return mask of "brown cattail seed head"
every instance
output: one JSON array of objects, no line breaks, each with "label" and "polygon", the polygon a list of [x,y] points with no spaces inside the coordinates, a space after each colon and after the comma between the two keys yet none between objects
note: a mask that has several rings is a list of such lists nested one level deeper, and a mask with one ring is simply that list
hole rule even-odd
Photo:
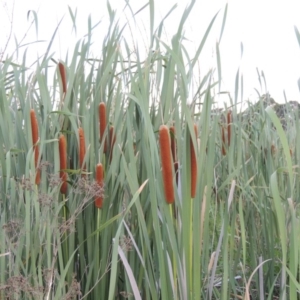
[{"label": "brown cattail seed head", "polygon": [[225,147],[226,143],[225,134],[225,129],[223,125],[221,129],[222,130],[221,134],[222,132],[222,155],[224,156],[226,155],[226,151]]},{"label": "brown cattail seed head", "polygon": [[79,129],[78,127],[79,143],[79,160],[80,168],[83,170],[85,170],[85,166],[83,164],[86,151],[85,147],[85,143],[84,130],[80,127]]},{"label": "brown cattail seed head", "polygon": [[66,74],[65,67],[60,61],[58,65],[60,74],[61,77],[62,85],[63,94],[66,94],[67,90]]},{"label": "brown cattail seed head", "polygon": [[67,169],[67,146],[66,139],[64,135],[60,135],[59,140],[59,147],[60,165],[60,177],[62,181],[62,183],[60,191],[62,194],[66,194],[67,192],[67,173],[63,170]]},{"label": "brown cattail seed head", "polygon": [[[34,156],[35,168],[37,168],[39,155],[39,148],[37,144],[39,138],[38,125],[38,124],[35,112],[32,108],[30,111],[31,126],[32,132],[32,137]],[[40,169],[36,169],[36,174],[35,183],[38,185],[40,182]]]},{"label": "brown cattail seed head", "polygon": [[[99,105],[99,118],[100,136],[100,144],[103,141],[106,127],[106,106],[104,102],[101,102]],[[106,147],[107,149],[106,143],[106,139],[104,142],[104,148],[103,152],[106,153]]]},{"label": "brown cattail seed head", "polygon": [[162,168],[162,172],[164,188],[166,202],[169,204],[173,203],[175,198],[174,195],[173,181],[172,174],[172,168],[171,149],[169,131],[168,127],[164,125],[161,125],[159,131],[159,137],[160,149]]},{"label": "brown cattail seed head", "polygon": [[[96,167],[96,181],[100,188],[103,188],[103,167],[101,163],[98,163]],[[96,197],[95,198],[95,206],[100,209],[102,208],[103,204],[103,197],[98,196]]]}]

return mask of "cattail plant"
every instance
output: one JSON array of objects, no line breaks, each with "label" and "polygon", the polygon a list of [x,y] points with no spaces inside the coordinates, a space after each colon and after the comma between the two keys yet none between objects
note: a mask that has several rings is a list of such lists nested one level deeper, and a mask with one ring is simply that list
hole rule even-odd
[{"label": "cattail plant", "polygon": [[[78,128],[79,142],[79,166],[84,172],[85,170],[85,165],[83,165],[84,161],[85,153],[86,153],[85,144],[84,131],[82,127]],[[84,177],[84,174],[83,175]]]},{"label": "cattail plant", "polygon": [[172,174],[172,168],[171,149],[169,131],[168,127],[165,125],[161,125],[159,131],[159,139],[160,149],[162,168],[162,172],[164,189],[166,202],[169,204],[173,203],[175,198],[174,195],[173,181]]},{"label": "cattail plant", "polygon": [[31,126],[32,132],[32,138],[34,155],[34,159],[36,171],[36,175],[35,182],[37,185],[40,183],[40,170],[41,169],[37,168],[39,155],[39,148],[37,144],[39,137],[38,129],[38,125],[36,115],[34,110],[32,108],[30,111]]},{"label": "cattail plant", "polygon": [[[231,139],[231,135],[232,117],[232,112],[230,109],[227,113],[227,122],[226,126],[224,125],[223,124],[221,129],[222,131],[222,155],[226,155],[226,147],[230,147]],[[226,132],[224,131],[227,131],[227,141],[226,138]]]},{"label": "cattail plant", "polygon": [[106,139],[105,141],[104,138],[104,137],[106,126],[106,104],[103,102],[102,101],[99,105],[99,118],[100,136],[100,143],[104,140],[104,149],[103,152],[106,153]]},{"label": "cattail plant", "polygon": [[[197,165],[196,150],[194,147],[193,142],[191,137],[190,139],[190,148],[191,166],[191,198],[194,198],[196,194],[197,172]],[[196,139],[197,141],[198,129],[197,131],[197,126],[195,123],[194,125],[194,130]]]},{"label": "cattail plant", "polygon": [[222,140],[222,155],[224,156],[226,155],[226,151],[225,147],[226,143],[225,134],[225,129],[223,124],[221,128]]},{"label": "cattail plant", "polygon": [[62,181],[62,186],[61,184],[60,192],[65,195],[67,192],[67,173],[63,170],[67,169],[67,145],[65,136],[62,133],[59,138],[59,147],[60,165],[60,177]]},{"label": "cattail plant", "polygon": [[110,163],[112,159],[113,148],[116,140],[116,137],[114,131],[114,127],[112,126],[110,126],[109,136],[110,148]]},{"label": "cattail plant", "polygon": [[59,61],[58,66],[60,75],[62,83],[63,96],[64,95],[65,95],[67,91],[67,87],[66,76],[65,66],[60,62]]},{"label": "cattail plant", "polygon": [[[103,188],[103,167],[101,163],[98,163],[96,167],[96,182],[100,188]],[[102,208],[103,204],[103,197],[101,196],[96,196],[95,199],[95,206],[100,209]],[[101,192],[102,194],[102,191]]]},{"label": "cattail plant", "polygon": [[227,135],[228,147],[230,146],[231,140],[231,132],[232,116],[232,112],[230,109],[227,113]]}]

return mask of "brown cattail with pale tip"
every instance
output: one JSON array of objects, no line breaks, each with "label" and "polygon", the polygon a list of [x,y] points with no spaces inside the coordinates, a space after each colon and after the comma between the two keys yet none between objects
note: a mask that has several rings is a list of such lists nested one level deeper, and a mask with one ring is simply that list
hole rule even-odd
[{"label": "brown cattail with pale tip", "polygon": [[79,162],[80,166],[79,166],[84,172],[85,170],[85,165],[83,165],[85,154],[86,152],[85,145],[84,130],[80,127],[79,129],[78,127],[79,143]]},{"label": "brown cattail with pale tip", "polygon": [[[103,167],[101,163],[98,163],[96,167],[96,183],[100,186],[98,187],[103,188]],[[100,209],[102,208],[103,204],[103,197],[99,196],[95,197],[95,206]]]},{"label": "brown cattail with pale tip", "polygon": [[[39,137],[38,128],[38,124],[35,112],[32,108],[30,111],[31,126],[32,132],[32,137],[34,156],[35,168],[37,168],[39,155],[39,148],[37,144]],[[40,182],[40,169],[36,169],[36,174],[35,183],[38,185]]]},{"label": "brown cattail with pale tip", "polygon": [[68,169],[67,168],[67,145],[65,136],[62,133],[59,138],[59,147],[60,165],[60,179],[62,180],[62,184],[60,190],[60,191],[62,194],[66,194],[67,192],[67,174],[64,170]]},{"label": "brown cattail with pale tip", "polygon": [[[99,112],[100,136],[100,142],[101,144],[104,138],[104,135],[106,127],[106,106],[104,102],[101,102],[99,105]],[[106,147],[107,149],[106,143],[106,139],[104,142],[104,148],[103,152],[106,153]]]},{"label": "brown cattail with pale tip", "polygon": [[62,82],[62,86],[63,94],[65,95],[67,91],[67,87],[66,76],[65,66],[60,62],[59,61],[58,65],[61,78]]},{"label": "brown cattail with pale tip", "polygon": [[[197,173],[197,164],[196,151],[193,144],[192,137],[190,140],[190,147],[191,165],[191,198],[194,198],[196,194]],[[196,138],[197,141],[198,129],[197,131],[197,126],[198,125],[194,124],[194,130]]]},{"label": "brown cattail with pale tip", "polygon": [[171,149],[169,131],[168,127],[164,125],[161,125],[159,131],[160,154],[161,156],[162,172],[164,189],[166,202],[169,204],[173,203],[175,198],[174,195],[173,181],[172,174],[172,166]]}]

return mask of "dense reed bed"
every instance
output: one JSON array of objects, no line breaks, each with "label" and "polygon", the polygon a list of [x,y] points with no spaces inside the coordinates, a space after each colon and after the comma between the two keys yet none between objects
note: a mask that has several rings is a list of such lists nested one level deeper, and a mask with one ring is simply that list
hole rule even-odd
[{"label": "dense reed bed", "polygon": [[[92,57],[93,27],[89,22],[89,32],[65,58],[49,51],[34,66],[33,74],[28,68],[25,51],[23,59],[9,55],[0,65],[0,250],[0,299],[7,299],[292,299],[299,297],[299,204],[300,184],[298,168],[300,161],[300,144],[299,115],[287,106],[292,117],[284,129],[263,89],[256,106],[250,105],[243,114],[237,109],[242,81],[238,72],[235,100],[223,111],[215,113],[213,104],[217,96],[213,70],[195,77],[198,60],[215,21],[220,20],[222,34],[226,22],[227,6],[212,19],[200,44],[191,58],[186,50],[183,29],[194,2],[183,12],[176,34],[170,43],[163,35],[163,19],[158,27],[154,27],[154,1],[150,2],[132,18],[144,10],[149,10],[151,23],[146,31],[148,43],[146,53],[139,51],[135,40],[126,40],[123,34],[128,28],[121,28],[108,4],[110,23],[98,57]],[[49,43],[49,50],[56,36],[55,32]],[[217,61],[219,71],[222,56]],[[35,179],[40,169],[40,181]]]}]

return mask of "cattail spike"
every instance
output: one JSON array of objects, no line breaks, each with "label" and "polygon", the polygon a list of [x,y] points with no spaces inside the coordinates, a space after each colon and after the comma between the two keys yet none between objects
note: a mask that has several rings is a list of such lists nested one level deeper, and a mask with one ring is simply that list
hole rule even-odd
[{"label": "cattail spike", "polygon": [[58,65],[61,78],[62,84],[62,88],[64,96],[65,95],[67,91],[67,87],[66,76],[65,66],[60,62],[59,61]]},{"label": "cattail spike", "polygon": [[37,119],[36,116],[34,109],[31,109],[30,112],[31,125],[32,133],[32,139],[34,155],[34,159],[36,171],[36,175],[35,182],[38,186],[40,183],[40,170],[41,169],[37,168],[39,155],[39,148],[37,144],[39,138],[38,125]]},{"label": "cattail spike", "polygon": [[60,177],[62,181],[62,183],[60,191],[62,194],[66,194],[67,192],[67,173],[64,171],[63,170],[67,169],[67,145],[65,136],[62,133],[59,138],[59,146],[60,164]]},{"label": "cattail spike", "polygon": [[[101,163],[98,163],[96,167],[96,182],[100,187],[102,190],[103,186],[103,167]],[[103,204],[103,198],[102,196],[99,196],[95,197],[95,206],[100,209],[102,208]],[[101,192],[102,194],[102,191]]]},{"label": "cattail spike", "polygon": [[174,195],[173,181],[172,174],[172,168],[171,149],[169,131],[168,127],[164,125],[161,125],[159,131],[160,155],[161,154],[162,173],[164,186],[165,197],[166,201],[169,205],[173,203],[175,198]]},{"label": "cattail spike", "polygon": [[[99,105],[99,115],[100,133],[100,144],[103,141],[106,127],[106,106],[104,102],[101,102]],[[104,142],[104,148],[103,152],[106,153],[106,147],[107,149],[106,143],[106,139]]]},{"label": "cattail spike", "polygon": [[222,126],[221,130],[222,136],[222,155],[225,156],[226,154],[225,143],[226,145],[225,134],[225,129],[223,125]]},{"label": "cattail spike", "polygon": [[[190,147],[191,165],[191,198],[195,198],[196,194],[197,175],[197,165],[196,150],[194,147],[193,142],[191,137],[190,142]],[[197,126],[198,125],[194,124],[194,129],[196,140],[197,142],[197,137],[198,133]]]}]

